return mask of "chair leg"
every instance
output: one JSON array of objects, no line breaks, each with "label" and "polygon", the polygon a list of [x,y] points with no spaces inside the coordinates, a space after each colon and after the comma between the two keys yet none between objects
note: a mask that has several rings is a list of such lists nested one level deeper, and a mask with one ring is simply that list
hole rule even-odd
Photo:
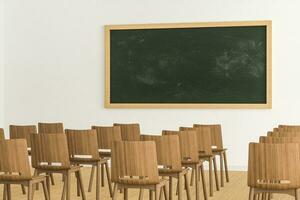
[{"label": "chair leg", "polygon": [[224,160],[225,172],[226,178],[226,182],[229,182],[229,173],[228,169],[227,158],[226,151],[224,151],[223,156]]},{"label": "chair leg", "polygon": [[298,190],[296,188],[295,191],[295,200],[299,200]]},{"label": "chair leg", "polygon": [[128,188],[124,188],[124,200],[128,200]]},{"label": "chair leg", "polygon": [[194,172],[195,174],[194,169],[192,169],[191,175],[190,186],[193,186],[194,180]]},{"label": "chair leg", "polygon": [[7,186],[8,185],[4,184],[3,191],[3,200],[7,200]]},{"label": "chair leg", "polygon": [[[167,184],[163,187],[164,195],[165,200],[169,200],[169,193]],[[188,183],[187,182],[187,184],[188,184]]]},{"label": "chair leg", "polygon": [[151,190],[149,190],[149,200],[153,200],[153,191]]},{"label": "chair leg", "polygon": [[10,200],[11,200],[11,185],[9,184],[6,185],[7,193],[7,199]]},{"label": "chair leg", "polygon": [[204,200],[207,200],[208,199],[206,187],[206,180],[205,179],[204,168],[202,164],[200,167],[201,178],[202,180],[202,186],[203,190]]},{"label": "chair leg", "polygon": [[70,172],[69,171],[66,173],[66,177],[64,178],[66,178],[65,183],[66,181],[66,200],[70,200],[71,198],[70,199],[70,194],[71,180]]},{"label": "chair leg", "polygon": [[[197,178],[194,180],[196,180],[195,184],[196,190],[196,200],[200,200],[200,196],[199,191],[200,193],[199,188],[199,181],[197,181]],[[199,170],[198,165],[195,165],[194,169],[195,171],[195,177],[197,177],[198,177]]]},{"label": "chair leg", "polygon": [[254,189],[252,188],[250,188],[249,193],[249,200],[254,200]]},{"label": "chair leg", "polygon": [[212,170],[212,160],[210,157],[209,162],[209,183],[210,195],[212,198],[213,194],[213,185]]},{"label": "chair leg", "polygon": [[185,182],[184,180],[185,184],[186,191],[187,199],[187,200],[191,200],[190,191],[190,189],[188,181],[188,173],[184,174],[184,176]]},{"label": "chair leg", "polygon": [[173,179],[170,175],[169,177],[169,200],[172,200],[173,195],[172,194],[173,191],[172,186],[172,181]]},{"label": "chair leg", "polygon": [[50,180],[49,176],[46,176],[46,184],[49,197],[49,200],[51,198],[50,187]]},{"label": "chair leg", "polygon": [[101,180],[100,174],[101,176],[100,171],[100,167],[101,167],[100,163],[97,163],[96,170],[96,200],[100,200],[100,186],[101,188],[100,183],[100,178]]},{"label": "chair leg", "polygon": [[50,200],[49,193],[47,187],[46,180],[43,180],[42,183],[43,189],[45,200]]},{"label": "chair leg", "polygon": [[104,187],[105,185],[104,172],[105,174],[104,169],[104,164],[101,164],[101,186]]},{"label": "chair leg", "polygon": [[[162,189],[160,187],[156,186],[155,191],[155,200],[159,200],[160,189]],[[127,199],[126,198],[126,200],[127,200]]]},{"label": "chair leg", "polygon": [[28,200],[32,200],[33,198],[33,185],[29,180],[28,187]]},{"label": "chair leg", "polygon": [[118,184],[116,183],[114,184],[113,195],[112,200],[117,200],[117,196],[118,192],[117,189],[118,191]]},{"label": "chair leg", "polygon": [[111,179],[109,170],[107,161],[104,165],[106,170],[107,181],[109,189],[110,195],[111,198],[113,193],[112,188]]},{"label": "chair leg", "polygon": [[82,200],[86,200],[86,195],[85,194],[84,187],[82,179],[81,171],[80,170],[76,172],[77,174],[77,178],[79,183],[82,199]]},{"label": "chair leg", "polygon": [[95,170],[95,166],[92,166],[90,178],[89,183],[88,192],[91,192],[92,191],[92,187],[94,176]]},{"label": "chair leg", "polygon": [[216,158],[214,156],[213,161],[214,168],[215,182],[217,191],[221,190],[220,189],[218,177],[217,168],[216,162]]},{"label": "chair leg", "polygon": [[75,172],[76,179],[77,191],[77,197],[80,197],[81,193],[80,190],[81,190],[79,181],[78,174],[79,173]]},{"label": "chair leg", "polygon": [[22,193],[23,194],[25,195],[26,194],[26,190],[24,185],[21,185]]},{"label": "chair leg", "polygon": [[139,196],[139,200],[142,200],[143,199],[144,189],[140,189]]},{"label": "chair leg", "polygon": [[224,175],[223,160],[223,153],[221,152],[219,156],[220,156],[220,171],[221,183],[221,187],[224,187]]},{"label": "chair leg", "polygon": [[[182,200],[183,199],[182,195],[183,196],[182,192],[183,194],[183,184],[182,177],[183,179],[182,173],[179,173],[178,176],[178,200]],[[195,179],[196,181],[197,183],[197,178]]]},{"label": "chair leg", "polygon": [[53,174],[51,172],[50,176],[51,180],[51,184],[54,185],[55,185]]}]

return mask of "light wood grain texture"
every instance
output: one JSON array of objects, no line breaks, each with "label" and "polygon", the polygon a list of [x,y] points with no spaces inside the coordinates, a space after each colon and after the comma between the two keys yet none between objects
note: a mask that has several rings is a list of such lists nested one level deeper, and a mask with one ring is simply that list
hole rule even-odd
[{"label": "light wood grain texture", "polygon": [[121,131],[122,140],[125,141],[139,141],[140,139],[140,125],[138,123],[126,124],[115,123],[112,125],[120,127]]},{"label": "light wood grain texture", "polygon": [[11,199],[11,184],[17,184],[28,187],[28,200],[32,200],[34,192],[32,189],[33,185],[41,183],[43,185],[45,200],[49,200],[49,196],[48,189],[46,186],[46,176],[32,176],[28,159],[27,145],[25,139],[17,139],[13,140],[1,140],[0,143],[0,184],[4,184],[5,191],[3,197],[9,200]]},{"label": "light wood grain texture", "polygon": [[[178,135],[157,136],[151,135],[142,135],[140,140],[147,141],[155,141],[157,153],[158,166],[159,165],[163,166],[159,170],[159,175],[163,177],[168,177],[170,181],[173,178],[177,179],[181,183],[185,179],[185,184],[187,199],[189,200],[191,199],[190,194],[190,190],[188,182],[188,169],[182,169],[181,159],[179,137]],[[179,186],[178,193],[178,200],[182,200],[183,196],[183,188]],[[169,199],[173,199],[172,192],[173,194],[172,187],[172,180],[169,184],[169,196],[168,194]]]},{"label": "light wood grain texture", "polygon": [[98,145],[98,149],[106,149],[110,150],[112,146],[112,142],[115,141],[120,141],[122,140],[121,131],[121,126],[117,126],[117,125],[115,126],[92,126],[92,129],[95,129],[97,133]]},{"label": "light wood grain texture", "polygon": [[10,125],[9,127],[10,139],[26,139],[28,148],[29,147],[31,147],[30,135],[32,134],[36,134],[37,133],[37,129],[35,125]]},{"label": "light wood grain texture", "polygon": [[64,128],[63,123],[44,123],[40,122],[39,124],[38,122],[38,133],[64,133]]},{"label": "light wood grain texture", "polygon": [[113,198],[113,200],[117,199],[118,189],[124,189],[124,200],[128,200],[128,188],[148,189],[150,192],[150,195],[153,191],[155,195],[155,200],[158,200],[161,189],[166,186],[167,180],[159,178],[158,171],[157,157],[156,150],[156,146],[154,141],[136,141],[132,142],[128,141],[122,142],[123,141],[118,141],[113,143],[112,152],[112,180],[115,184],[115,188]]},{"label": "light wood grain texture", "polygon": [[193,174],[196,184],[195,183],[196,191],[196,200],[200,199],[199,181],[199,178],[201,174],[203,192],[204,198],[206,200],[208,199],[207,194],[206,187],[206,183],[204,178],[203,167],[203,162],[199,157],[198,145],[197,138],[197,133],[195,130],[177,131],[167,130],[163,130],[162,133],[164,135],[179,135],[180,147],[182,162],[183,167],[188,167],[192,169],[195,173]]},{"label": "light wood grain texture", "polygon": [[[66,129],[65,132],[67,136],[68,143],[68,147],[70,154],[70,160],[72,164],[77,165],[90,165],[96,168],[96,200],[100,200],[100,169],[101,165],[107,168],[108,164],[107,159],[102,159],[100,158],[98,150],[97,133],[95,129],[87,130],[76,130]],[[112,190],[110,178],[110,174],[107,172],[107,178],[109,189],[112,197]],[[78,196],[80,193],[78,190]]]},{"label": "light wood grain texture", "polygon": [[283,143],[299,143],[300,145],[300,137],[275,137],[265,136],[261,136],[259,139],[259,143],[271,143],[269,144],[275,143],[273,144],[280,143],[278,144]]},{"label": "light wood grain texture", "polygon": [[[242,172],[230,171],[229,175],[231,180],[220,192],[216,192],[213,197],[209,198],[211,200],[241,200],[248,199],[249,192],[249,188],[247,185],[247,172]],[[61,176],[54,174],[54,178],[57,184],[51,187],[51,199],[55,200],[61,198],[61,189],[63,186],[63,182],[61,182]],[[22,192],[18,186],[12,184],[11,188],[12,194],[12,199],[21,200],[26,200],[27,196],[22,194]],[[128,200],[137,200],[139,196],[139,189],[129,189],[128,194]],[[82,198],[76,196],[76,183],[75,179],[72,179],[71,192],[71,196],[72,200],[79,200]],[[88,184],[89,180],[90,169],[86,168],[82,168],[82,173],[83,181],[84,185]],[[106,184],[106,188],[101,188],[101,199],[106,200],[111,199],[107,185]],[[274,198],[271,200],[290,200],[295,198],[288,195],[280,194],[274,194]],[[43,190],[39,190],[34,193],[34,200],[40,200],[44,198]],[[87,200],[95,200],[95,196],[94,193],[87,193]],[[194,186],[190,188],[192,200],[195,199],[195,188]],[[3,192],[3,186],[0,185],[0,195],[2,198]],[[144,200],[149,200],[146,192],[143,199]],[[177,180],[173,178],[173,185],[177,185]],[[123,196],[119,194],[117,200],[122,200]],[[176,197],[175,190],[173,191],[173,196]],[[95,183],[92,189],[95,190]],[[186,196],[183,196],[183,199],[186,200]],[[188,176],[191,176],[190,172]],[[205,174],[208,175],[207,171]],[[206,180],[208,177],[206,175]]]},{"label": "light wood grain texture", "polygon": [[[241,21],[239,22],[206,22],[184,23],[172,23],[150,24],[142,24],[120,25],[106,25],[105,28],[105,107],[108,108],[215,108],[213,109],[222,108],[227,108],[231,109],[234,108],[238,109],[243,108],[252,108],[259,109],[272,108],[272,21]],[[236,27],[238,26],[266,26],[267,50],[266,54],[267,58],[266,63],[267,63],[267,67],[266,71],[267,75],[266,79],[267,83],[267,96],[266,103],[256,104],[218,104],[192,103],[180,104],[176,103],[172,104],[168,103],[151,103],[147,104],[143,103],[137,104],[133,103],[129,104],[111,103],[110,98],[110,36],[110,30],[121,30],[144,29],[163,29],[188,28],[211,27]]]},{"label": "light wood grain texture", "polygon": [[214,155],[217,156],[217,154],[220,158],[220,173],[221,183],[221,187],[224,187],[224,173],[223,164],[225,168],[225,174],[226,182],[229,182],[228,166],[227,161],[227,155],[226,153],[227,149],[223,147],[222,133],[222,129],[220,124],[195,124],[192,126],[197,128],[201,127],[203,128],[207,127],[210,128],[211,139],[212,145],[216,147],[212,149]]},{"label": "light wood grain texture", "polygon": [[4,140],[5,139],[4,130],[3,128],[0,128],[0,140]]},{"label": "light wood grain texture", "polygon": [[[209,180],[210,192],[210,196],[213,196],[213,171],[212,167],[215,162],[216,164],[216,158],[212,151],[212,147],[211,135],[210,131],[212,130],[208,127],[204,127],[201,126],[197,127],[180,127],[179,130],[183,131],[188,130],[192,131],[196,131],[197,135],[198,149],[199,153],[199,157],[203,160],[208,162],[209,164]],[[219,191],[219,182],[218,178],[216,165],[214,165],[214,171],[216,187],[217,191]],[[193,179],[192,178],[191,183],[192,184],[193,183]]]},{"label": "light wood grain texture", "polygon": [[63,188],[62,199],[70,200],[71,173],[75,173],[78,183],[79,183],[81,195],[83,200],[87,199],[86,198],[85,193],[82,182],[81,175],[80,166],[75,166],[71,165],[69,158],[69,153],[68,149],[67,138],[65,134],[59,133],[54,133],[50,134],[32,134],[31,137],[32,157],[31,162],[32,160],[32,165],[35,169],[37,174],[43,173],[50,174],[58,173],[63,175],[64,186]]},{"label": "light wood grain texture", "polygon": [[[111,150],[113,141],[121,141],[122,139],[121,134],[121,130],[120,126],[92,126],[92,129],[96,130],[97,134],[98,144],[99,153],[101,158],[106,158],[110,159],[111,157],[111,152],[106,150]],[[102,186],[103,188],[105,183],[104,180],[104,175],[105,173],[104,168],[106,168],[106,174],[109,178],[108,173],[109,173],[107,169],[106,164],[102,164],[101,167],[101,180]],[[88,192],[89,190],[89,193],[92,189],[93,180],[95,172],[95,168],[94,166],[91,172],[90,181]]]},{"label": "light wood grain texture", "polygon": [[270,195],[270,193],[278,193],[289,194],[296,197],[295,199],[298,199],[296,195],[300,186],[300,173],[298,168],[300,164],[300,149],[299,144],[292,143],[284,144],[278,144],[250,143],[249,146],[248,176],[248,186],[250,187],[249,200],[253,200],[257,194],[263,193],[266,195]]},{"label": "light wood grain texture", "polygon": [[300,131],[300,125],[278,125],[278,130],[281,131]]},{"label": "light wood grain texture", "polygon": [[300,137],[300,130],[298,131],[282,131],[276,130],[278,131],[269,131],[267,134],[267,136],[276,137]]}]

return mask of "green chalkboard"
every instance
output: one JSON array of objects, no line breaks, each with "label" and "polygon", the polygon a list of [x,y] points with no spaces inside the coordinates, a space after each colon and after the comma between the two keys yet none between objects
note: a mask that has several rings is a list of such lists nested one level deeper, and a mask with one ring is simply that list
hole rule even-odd
[{"label": "green chalkboard", "polygon": [[107,96],[109,105],[150,105],[184,105],[232,105],[248,105],[259,105],[263,107],[270,107],[268,88],[268,64],[269,48],[268,44],[269,23],[261,22],[257,24],[253,23],[244,25],[240,23],[232,23],[222,26],[222,22],[213,26],[208,23],[204,26],[192,24],[193,26],[176,27],[159,25],[158,27],[147,27],[147,25],[135,26],[108,27],[107,45],[109,52],[107,66],[109,73],[107,78],[109,87]]}]

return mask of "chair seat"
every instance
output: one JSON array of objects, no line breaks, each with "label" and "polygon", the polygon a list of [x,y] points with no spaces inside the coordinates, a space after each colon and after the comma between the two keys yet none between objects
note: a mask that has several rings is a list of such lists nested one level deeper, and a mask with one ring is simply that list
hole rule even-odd
[{"label": "chair seat", "polygon": [[120,184],[136,185],[154,185],[158,184],[163,181],[164,181],[163,179],[156,181],[150,181],[147,179],[131,178],[122,178],[124,179],[119,179],[118,182]]},{"label": "chair seat", "polygon": [[70,158],[70,161],[73,162],[85,163],[96,162],[100,161],[100,158],[81,158],[75,157],[77,158]]},{"label": "chair seat", "polygon": [[201,162],[202,161],[193,161],[187,160],[183,160],[182,163],[183,165],[192,164],[197,164]]},{"label": "chair seat", "polygon": [[217,153],[222,152],[227,150],[227,148],[218,148],[216,149],[212,149],[213,153]]},{"label": "chair seat", "polygon": [[41,165],[34,168],[42,170],[59,171],[62,170],[67,170],[71,169],[71,166],[62,166],[46,165]]},{"label": "chair seat", "polygon": [[160,168],[158,170],[160,175],[161,174],[167,174],[178,173],[182,172],[182,169],[176,169],[164,168]]},{"label": "chair seat", "polygon": [[212,157],[215,155],[211,154],[199,153],[199,158],[205,158]]},{"label": "chair seat", "polygon": [[111,152],[108,152],[100,151],[99,154],[100,157],[109,157],[110,159],[111,156]]},{"label": "chair seat", "polygon": [[32,177],[30,176],[23,176],[17,175],[5,174],[1,174],[0,177],[0,181],[27,181],[32,180]]}]

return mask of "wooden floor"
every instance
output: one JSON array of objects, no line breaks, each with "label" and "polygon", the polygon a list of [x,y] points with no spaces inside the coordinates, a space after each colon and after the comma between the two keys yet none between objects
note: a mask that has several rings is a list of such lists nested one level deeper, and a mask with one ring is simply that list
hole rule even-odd
[{"label": "wooden floor", "polygon": [[[230,183],[226,183],[224,187],[219,191],[214,191],[214,197],[208,199],[215,200],[248,200],[248,192],[249,190],[247,186],[247,172],[230,172]],[[60,200],[61,196],[62,188],[61,175],[54,175],[56,185],[51,187],[51,200]],[[94,187],[92,192],[90,193],[87,192],[88,180],[89,180],[90,168],[83,168],[82,172],[86,194],[88,200],[95,200],[95,180],[93,185]],[[20,186],[12,186],[12,200],[23,200],[27,199],[26,195],[22,195]],[[78,200],[82,198],[76,196],[76,183],[74,174],[71,179],[73,179],[71,189],[71,200]],[[107,184],[105,184],[105,188],[101,188],[101,200],[110,200]],[[129,200],[138,200],[138,190],[129,190]],[[36,200],[40,200],[44,199],[42,191],[40,186],[40,190],[35,192],[34,199]],[[274,195],[274,199],[287,200],[294,199],[286,195]],[[194,193],[195,187],[191,187],[192,196],[192,200],[196,199]],[[147,200],[148,198],[148,192],[144,192],[144,199]],[[122,193],[118,193],[118,198],[119,200],[123,199]],[[3,186],[1,186],[0,198],[2,198]],[[201,187],[201,199],[203,199],[202,186]],[[173,199],[177,199],[174,192]],[[208,185],[208,178],[207,180],[207,187]],[[184,200],[185,198],[185,194],[184,192]]]}]

